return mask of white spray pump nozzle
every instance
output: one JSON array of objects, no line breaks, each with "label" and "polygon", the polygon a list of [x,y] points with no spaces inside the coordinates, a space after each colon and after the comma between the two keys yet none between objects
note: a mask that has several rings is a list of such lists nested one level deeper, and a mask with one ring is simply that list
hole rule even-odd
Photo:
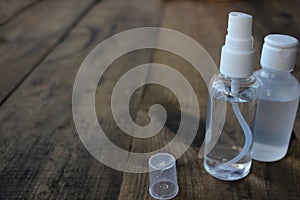
[{"label": "white spray pump nozzle", "polygon": [[229,14],[228,25],[226,40],[225,45],[226,45],[241,49],[245,48],[246,49],[252,48],[253,39],[252,36],[252,16],[244,13],[236,12],[232,12]]},{"label": "white spray pump nozzle", "polygon": [[252,74],[253,70],[254,52],[253,46],[252,27],[252,17],[251,15],[239,12],[233,12],[229,13],[227,34],[225,44],[222,48],[221,60],[220,65],[220,70],[222,74],[228,76],[232,78],[243,78],[248,76]]}]

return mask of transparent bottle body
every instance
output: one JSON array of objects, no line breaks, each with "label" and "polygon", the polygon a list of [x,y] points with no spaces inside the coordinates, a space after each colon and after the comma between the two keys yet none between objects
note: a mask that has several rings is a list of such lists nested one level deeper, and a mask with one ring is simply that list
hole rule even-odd
[{"label": "transparent bottle body", "polygon": [[292,76],[289,71],[277,71],[265,69],[255,71],[255,75],[261,86],[259,94],[259,99],[257,107],[256,120],[253,133],[254,139],[252,154],[253,159],[260,161],[269,162],[280,160],[286,155],[295,119],[299,100],[299,94],[300,92],[298,80]]},{"label": "transparent bottle body", "polygon": [[[251,164],[251,147],[247,150],[242,158],[236,162],[232,163],[228,166],[224,166],[243,151],[245,143],[245,135],[242,127],[234,111],[233,105],[237,104],[240,112],[248,125],[251,129],[253,127],[258,93],[259,86],[254,76],[252,76],[242,79],[235,80],[235,83],[239,85],[238,93],[232,93],[232,79],[219,74],[214,76],[210,83],[210,87],[209,89],[210,95],[208,109],[208,115],[206,123],[205,149],[204,164],[205,169],[213,176],[222,180],[237,180],[243,178],[250,172]],[[225,122],[222,116],[220,116],[220,110],[226,111]],[[252,138],[251,140],[251,144],[252,146]]]}]

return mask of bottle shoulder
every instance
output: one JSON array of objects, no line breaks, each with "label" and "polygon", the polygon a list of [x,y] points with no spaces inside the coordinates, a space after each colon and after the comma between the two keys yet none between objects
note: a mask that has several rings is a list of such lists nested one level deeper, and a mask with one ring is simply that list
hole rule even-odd
[{"label": "bottle shoulder", "polygon": [[289,101],[299,97],[300,93],[300,88],[298,80],[289,72],[281,72],[267,71],[262,69],[255,72],[254,75],[258,81],[260,85],[260,87],[259,98],[262,99],[276,101]]},{"label": "bottle shoulder", "polygon": [[[255,77],[252,75],[246,78],[242,79],[235,79],[235,80],[228,78],[225,77],[221,74],[217,74],[210,80],[209,90],[211,97],[226,101],[244,103],[242,102],[247,102],[252,101],[257,99],[259,90],[259,84]],[[233,94],[232,91],[232,84],[237,84],[239,89],[237,94]]]},{"label": "bottle shoulder", "polygon": [[259,82],[261,84],[270,83],[272,84],[281,83],[279,84],[283,86],[281,87],[294,85],[296,86],[300,84],[299,83],[297,79],[289,72],[288,71],[282,72],[278,72],[272,71],[272,72],[264,70],[261,69],[254,72],[254,75]]}]

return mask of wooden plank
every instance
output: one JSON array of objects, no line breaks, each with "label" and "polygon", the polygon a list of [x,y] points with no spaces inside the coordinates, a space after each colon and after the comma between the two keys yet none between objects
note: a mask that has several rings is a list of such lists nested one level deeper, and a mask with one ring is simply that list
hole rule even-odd
[{"label": "wooden plank", "polygon": [[17,14],[21,12],[25,9],[29,7],[34,4],[38,0],[21,0],[23,1],[15,0],[8,0],[10,1],[5,0],[1,0],[0,3],[0,25],[4,24],[5,23]]},{"label": "wooden plank", "polygon": [[[156,51],[154,58],[154,62],[162,63],[172,67],[185,76],[189,81],[196,93],[199,101],[201,119],[198,136],[193,145],[194,148],[190,148],[177,162],[177,172],[180,191],[178,195],[175,199],[206,199],[204,188],[201,184],[204,180],[212,179],[204,171],[199,159],[197,159],[199,149],[203,139],[204,133],[204,122],[206,114],[206,109],[207,89],[205,84],[200,75],[195,71],[191,65],[181,58],[172,54],[160,51]],[[219,52],[216,52],[217,46],[221,47],[223,36],[219,26],[213,26],[210,24],[216,24],[218,18],[206,11],[207,7],[204,3],[193,2],[169,1],[166,3],[162,26],[182,32],[188,35],[199,42],[205,47],[215,60],[218,60]],[[174,138],[174,132],[177,131],[180,120],[180,108],[175,96],[168,90],[155,85],[149,85],[146,89],[137,121],[142,124],[147,122],[147,118],[149,106],[158,103],[164,105],[168,113],[168,117],[166,125],[160,133],[152,137],[142,141],[139,139],[134,138],[132,144],[132,150],[136,152],[150,152],[158,149],[164,146]],[[119,199],[149,199],[150,196],[148,192],[149,184],[148,174],[125,174],[123,180],[122,188]],[[151,71],[150,76],[160,76],[159,72]],[[189,103],[189,97],[186,97],[186,103]],[[223,12],[226,17],[227,14],[225,9]]]},{"label": "wooden plank", "polygon": [[0,61],[1,65],[0,66],[1,75],[0,84],[0,105],[9,96],[28,75],[60,41],[64,39],[69,30],[76,24],[77,20],[81,18],[81,15],[85,13],[93,3],[96,0],[89,0],[85,1],[77,0],[73,1],[63,0],[56,0],[52,1],[43,1],[34,5],[1,27],[0,32],[0,55],[1,53]]},{"label": "wooden plank", "polygon": [[[16,198],[34,199],[47,198],[71,199],[75,198],[100,199],[118,199],[123,174],[102,164],[92,157],[82,144],[76,132],[73,122],[71,108],[71,101],[72,89],[76,73],[85,56],[99,43],[108,37],[119,32],[132,28],[143,26],[158,26],[160,21],[161,5],[159,0],[142,2],[138,0],[123,1],[119,0],[109,0],[98,3],[69,35],[37,68],[10,98],[2,106],[0,117],[1,124],[0,131],[1,142],[0,149],[0,180],[0,189],[1,199]],[[97,104],[96,108],[98,117],[103,128],[111,140],[121,147],[128,150],[131,138],[118,129],[113,121],[109,103],[113,87],[120,75],[138,64],[150,61],[151,53],[147,52],[138,52],[127,57],[122,57],[110,66],[100,82],[101,86],[96,96]],[[133,106],[138,104],[142,93],[136,93],[136,100],[133,104],[132,113],[137,109]]]},{"label": "wooden plank", "polygon": [[[205,170],[203,166],[202,160],[197,158],[197,154],[204,135],[204,121],[201,121],[198,136],[196,140],[184,155],[177,160],[177,172],[179,187],[179,194],[175,199],[278,199],[286,198],[298,199],[300,194],[297,180],[300,176],[298,168],[300,163],[299,154],[299,142],[293,138],[287,156],[281,161],[274,163],[267,163],[253,162],[252,170],[248,177],[240,181],[230,182],[220,181],[210,176]],[[227,15],[230,11],[237,10],[247,12],[255,16],[254,26],[255,48],[260,49],[263,41],[263,36],[272,29],[262,21],[264,17],[273,15],[273,7],[262,1],[253,3],[244,1],[228,2],[172,1],[167,1],[165,5],[165,10],[163,18],[162,26],[174,29],[182,32],[194,38],[204,46],[218,64],[220,49],[223,44],[227,25]],[[148,85],[142,100],[140,109],[136,120],[141,124],[147,124],[148,120],[148,108],[155,103],[160,103],[166,108],[170,121],[168,121],[162,131],[153,137],[143,140],[135,138],[132,141],[132,151],[137,152],[149,152],[160,148],[167,144],[174,136],[180,119],[178,104],[174,95],[167,90],[161,87]],[[195,72],[189,64],[175,56],[164,52],[156,51],[154,58],[154,62],[158,62],[171,66],[183,74],[188,79],[198,95],[202,120],[205,120],[206,98],[207,89],[200,77],[196,76]],[[149,184],[148,174],[125,174],[124,177],[119,199],[147,199],[151,198],[148,192]],[[256,51],[256,57],[255,64],[258,69],[260,50]],[[149,76],[159,76],[159,73],[152,72]],[[263,12],[256,8],[263,6]]]}]

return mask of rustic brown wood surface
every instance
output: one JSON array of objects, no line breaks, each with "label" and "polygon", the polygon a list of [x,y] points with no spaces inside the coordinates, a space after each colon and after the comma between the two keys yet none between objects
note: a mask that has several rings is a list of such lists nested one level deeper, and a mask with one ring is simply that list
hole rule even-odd
[{"label": "rustic brown wood surface", "polygon": [[9,1],[5,0],[1,0],[0,3],[0,24],[3,24],[7,22],[11,18],[15,16],[31,6],[35,4],[34,3],[38,1],[39,0],[22,0],[24,1],[12,0]]},{"label": "rustic brown wood surface", "polygon": [[[110,168],[95,159],[85,148],[79,138],[74,125],[72,113],[72,89],[76,74],[82,61],[95,46],[108,37],[128,29],[147,26],[164,27],[174,29],[190,36],[202,45],[218,65],[220,57],[220,51],[226,32],[228,12],[236,10],[249,13],[254,16],[253,34],[255,39],[256,56],[255,65],[258,70],[262,42],[264,36],[270,33],[282,33],[292,35],[300,39],[300,2],[296,0],[286,1],[213,1],[155,0],[144,1],[138,0],[76,0],[72,1],[62,0],[41,1],[35,0],[13,1],[1,1],[0,20],[0,175],[0,199],[151,199],[148,189],[149,181],[147,173],[134,174],[121,172]],[[146,139],[135,138],[123,133],[114,122],[110,105],[111,94],[115,85],[122,75],[139,64],[153,62],[160,63],[173,67],[187,78],[197,94],[201,117],[198,133],[192,145],[177,161],[177,173],[180,192],[174,199],[300,199],[300,112],[298,111],[288,153],[284,159],[273,163],[253,162],[251,174],[239,181],[231,182],[220,181],[212,177],[204,170],[202,160],[197,156],[204,137],[207,92],[207,88],[203,80],[190,63],[175,55],[164,51],[147,49],[129,53],[121,57],[110,66],[100,81],[96,96],[96,112],[100,123],[110,140],[122,149],[132,152],[148,152],[156,150],[169,143],[174,136],[180,122],[180,108],[175,96],[166,88],[156,85],[147,85],[137,90],[131,100],[130,111],[134,120],[139,124],[149,123],[148,111],[150,106],[156,103],[162,104],[167,110],[168,118],[164,127],[156,136]],[[160,72],[150,71],[141,79],[161,76]],[[300,56],[298,56],[298,65],[293,73],[300,81]],[[190,97],[186,96],[185,104],[189,106]]]},{"label": "rustic brown wood surface", "polygon": [[[33,5],[26,9],[21,13],[17,15],[1,27],[0,34],[0,39],[1,47],[0,51],[1,55],[0,60],[1,63],[0,68],[2,76],[7,78],[0,79],[0,101],[1,103],[14,91],[47,56],[69,33],[70,30],[77,24],[79,19],[88,12],[93,4],[92,0],[83,1],[79,0],[73,1],[62,0],[42,1]],[[8,2],[8,5],[12,4],[13,2]]]}]

